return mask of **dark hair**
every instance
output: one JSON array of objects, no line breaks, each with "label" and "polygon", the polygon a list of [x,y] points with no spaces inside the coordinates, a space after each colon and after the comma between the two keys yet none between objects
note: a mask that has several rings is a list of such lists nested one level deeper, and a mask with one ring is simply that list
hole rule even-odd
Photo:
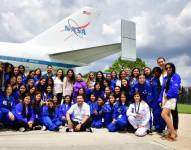
[{"label": "dark hair", "polygon": [[125,95],[126,99],[125,105],[128,105],[129,103],[127,98],[128,98],[127,94],[125,92],[121,92],[120,94],[119,101],[119,105],[122,105],[121,96],[121,95]]},{"label": "dark hair", "polygon": [[[53,89],[54,85],[54,81],[52,77],[48,77],[46,80],[46,86],[51,86]],[[52,85],[49,85],[48,82],[50,79],[52,83]]]},{"label": "dark hair", "polygon": [[34,72],[36,76],[36,71],[39,70],[40,72],[39,76],[41,77],[42,73],[41,69],[40,68],[36,68],[34,71]]},{"label": "dark hair", "polygon": [[[74,82],[75,80],[75,74],[73,69],[68,69],[66,75],[67,73],[67,77],[68,77],[70,82]],[[68,74],[70,72],[70,70],[73,74],[69,79]]]},{"label": "dark hair", "polygon": [[139,68],[134,68],[133,67],[131,76],[134,77],[134,74],[133,73],[135,69],[137,69],[139,72],[140,75],[140,69]]},{"label": "dark hair", "polygon": [[24,72],[25,70],[25,66],[24,65],[20,65],[17,67],[20,68],[18,69],[23,68]]},{"label": "dark hair", "polygon": [[13,92],[13,87],[12,86],[8,84],[5,88],[4,93],[5,91],[5,95],[6,95],[6,91],[10,86],[12,89],[12,94]]},{"label": "dark hair", "polygon": [[63,70],[59,68],[58,70],[57,68],[56,75],[56,77],[59,70],[60,72],[61,70],[62,74],[60,78],[62,82],[63,81],[64,75]]},{"label": "dark hair", "polygon": [[26,108],[24,101],[25,97],[30,97],[31,100],[31,98],[29,94],[25,94],[24,98],[23,96],[22,107],[23,107],[22,112],[22,117],[23,115],[25,119],[25,117],[29,119],[31,116],[30,111],[31,113],[31,103],[29,103],[28,108],[28,112],[29,112],[27,116],[26,115],[26,111],[25,106]]},{"label": "dark hair", "polygon": [[170,81],[174,73],[176,73],[176,69],[174,64],[172,63],[168,63],[165,65],[165,70],[166,68],[166,66],[169,65],[170,65],[171,69],[172,67],[172,72],[169,76],[168,74],[168,78],[165,86],[165,93],[166,91],[166,94],[169,89],[170,85]]},{"label": "dark hair", "polygon": [[117,79],[117,72],[113,70],[113,71],[111,71],[110,75],[111,73],[111,76],[112,80],[113,79],[112,74],[113,73],[111,72],[115,72],[116,76],[115,79]]},{"label": "dark hair", "polygon": [[51,67],[53,66],[49,64],[48,66],[47,64],[47,68],[50,67]]},{"label": "dark hair", "polygon": [[159,67],[154,67],[152,70],[152,74],[155,74],[153,73],[158,72],[160,76],[162,73],[162,69]]},{"label": "dark hair", "polygon": [[69,97],[70,100],[69,105],[71,105],[72,101],[72,97],[70,95],[66,95],[65,94],[63,103],[65,104],[65,98],[68,97]]},{"label": "dark hair", "polygon": [[31,75],[32,72],[34,72],[34,70],[30,70],[27,76],[27,83],[29,79],[32,79],[30,75]]},{"label": "dark hair", "polygon": [[137,91],[133,93],[133,100],[135,103],[134,96],[138,94],[140,97],[140,101],[142,101],[141,94]]},{"label": "dark hair", "polygon": [[83,96],[82,97],[85,101],[85,96],[80,94],[81,95],[77,95],[76,98],[79,96]]},{"label": "dark hair", "polygon": [[102,71],[98,71],[96,74],[96,81],[100,80],[98,79],[98,75],[99,73],[103,76],[101,78],[103,81],[104,77],[103,72]]},{"label": "dark hair", "polygon": [[165,70],[166,68],[166,66],[169,65],[170,65],[170,66],[172,69],[172,74],[176,73],[176,69],[174,64],[172,63],[167,63],[165,66]]},{"label": "dark hair", "polygon": [[123,70],[122,69],[119,73],[119,78],[121,81],[121,76],[122,72],[126,72]]},{"label": "dark hair", "polygon": [[164,59],[162,60],[166,61],[164,57],[158,57],[157,59],[157,63],[159,59]]}]

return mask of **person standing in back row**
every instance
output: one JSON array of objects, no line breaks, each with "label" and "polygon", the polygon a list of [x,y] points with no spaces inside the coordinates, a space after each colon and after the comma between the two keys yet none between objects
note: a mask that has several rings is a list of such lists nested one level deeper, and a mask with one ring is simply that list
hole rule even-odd
[{"label": "person standing in back row", "polygon": [[168,131],[167,139],[170,140],[174,141],[176,139],[177,135],[176,129],[174,127],[173,122],[170,115],[172,114],[172,110],[176,110],[175,109],[177,106],[177,100],[179,92],[181,81],[181,80],[180,76],[176,73],[176,69],[174,65],[175,64],[169,63],[168,62],[165,66],[165,68],[167,72],[167,77],[165,77],[163,82],[162,89],[160,94],[159,101],[162,105],[163,110],[161,115],[165,121],[167,125]]},{"label": "person standing in back row", "polygon": [[[165,69],[166,61],[164,57],[159,57],[157,60],[157,62],[158,66],[162,69],[162,73],[160,77],[160,82],[162,87],[164,80],[164,78],[167,77],[167,73]],[[177,133],[179,121],[178,111],[177,106],[177,102],[176,105],[175,110],[171,110],[173,122],[174,129],[176,130]]]},{"label": "person standing in back row", "polygon": [[64,79],[63,70],[62,69],[58,69],[56,73],[56,77],[54,79],[54,93],[56,96],[58,100],[58,104],[61,104],[62,98],[63,92],[62,94],[63,90],[63,77]]}]

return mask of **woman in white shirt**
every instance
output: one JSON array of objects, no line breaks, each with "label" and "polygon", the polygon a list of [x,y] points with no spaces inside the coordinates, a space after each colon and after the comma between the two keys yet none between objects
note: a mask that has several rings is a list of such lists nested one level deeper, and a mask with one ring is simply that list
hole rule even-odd
[{"label": "woman in white shirt", "polygon": [[58,69],[56,73],[56,75],[54,79],[54,89],[53,87],[54,91],[54,96],[55,94],[58,100],[58,104],[61,104],[63,92],[63,70],[62,69]]},{"label": "woman in white shirt", "polygon": [[136,135],[142,137],[140,136],[145,136],[150,127],[150,116],[151,116],[149,107],[147,103],[142,100],[141,99],[140,95],[137,91],[134,95],[134,103],[130,104],[129,108],[128,109],[126,115],[127,113],[129,123],[133,126],[136,131],[135,134]]},{"label": "woman in white shirt", "polygon": [[66,95],[70,95],[70,97],[73,91],[73,85],[75,81],[75,75],[73,70],[71,69],[69,69],[66,74],[66,77],[64,78],[63,85],[63,94],[64,98]]}]

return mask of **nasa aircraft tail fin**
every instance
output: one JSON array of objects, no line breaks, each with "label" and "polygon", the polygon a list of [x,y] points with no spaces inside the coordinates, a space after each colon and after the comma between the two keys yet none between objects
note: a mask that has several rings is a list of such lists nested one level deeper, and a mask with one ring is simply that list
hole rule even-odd
[{"label": "nasa aircraft tail fin", "polygon": [[87,34],[88,34],[89,29],[91,28],[93,24],[92,22],[94,21],[98,14],[96,10],[94,8],[86,7],[82,9],[81,9],[75,13],[66,18],[47,30],[34,38],[25,43],[29,45],[44,46],[48,47],[50,50],[52,47],[53,51],[49,53],[51,53],[60,51],[67,48],[68,45],[76,44],[76,43],[80,45],[80,41],[85,39]]}]

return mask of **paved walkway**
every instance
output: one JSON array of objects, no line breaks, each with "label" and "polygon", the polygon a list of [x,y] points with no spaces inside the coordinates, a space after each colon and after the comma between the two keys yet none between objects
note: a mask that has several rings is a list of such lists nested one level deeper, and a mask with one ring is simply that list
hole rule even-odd
[{"label": "paved walkway", "polygon": [[14,150],[18,149],[21,150],[44,150],[42,149],[51,150],[109,150],[162,150],[166,149],[171,150],[171,149],[182,150],[191,150],[191,115],[181,114],[180,117],[180,125],[178,133],[179,136],[177,141],[173,142],[166,141],[161,139],[159,134],[153,133],[153,135],[148,135],[142,138],[134,136],[134,134],[126,133],[110,133],[105,129],[100,129],[94,130],[94,133],[86,133],[88,132],[80,133],[66,133],[64,130],[59,132],[39,131],[34,131],[22,133],[18,132],[10,131],[6,131],[0,132],[0,149],[7,150],[5,149]]}]

